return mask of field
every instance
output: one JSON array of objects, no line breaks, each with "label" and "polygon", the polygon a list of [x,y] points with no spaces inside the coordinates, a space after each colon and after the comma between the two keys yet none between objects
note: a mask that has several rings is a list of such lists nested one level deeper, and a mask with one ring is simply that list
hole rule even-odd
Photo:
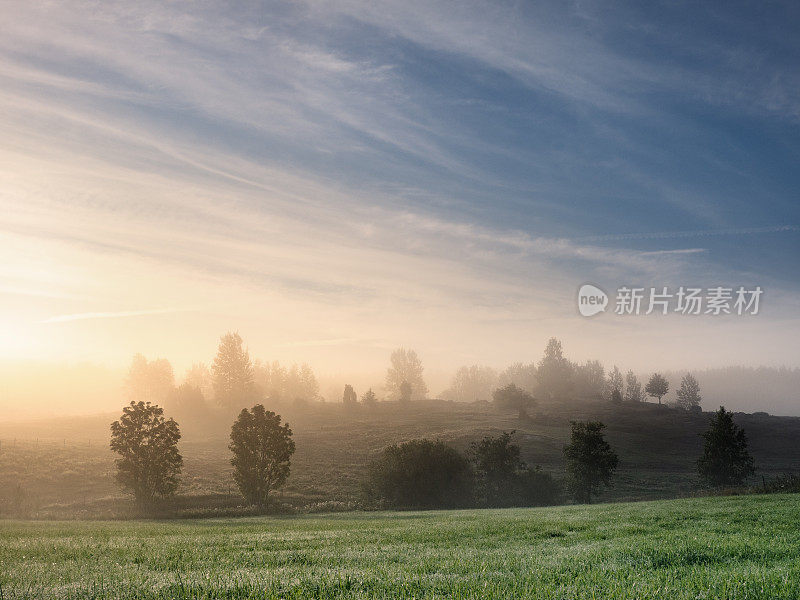
[{"label": "field", "polygon": [[395,513],[354,513],[331,515],[200,520],[89,522],[5,521],[0,527],[0,580],[4,600],[27,598],[501,598],[638,598],[794,599],[800,597],[800,495],[773,495],[705,498],[549,508]]},{"label": "field", "polygon": [[[280,411],[292,426],[297,447],[288,483],[277,497],[293,510],[341,510],[358,506],[360,483],[368,462],[387,445],[421,437],[439,438],[462,450],[481,436],[516,429],[515,441],[520,444],[524,460],[561,477],[564,470],[562,449],[569,436],[569,419],[598,419],[607,424],[606,436],[619,455],[620,465],[612,488],[603,493],[602,500],[660,499],[690,495],[697,491],[696,460],[701,451],[700,433],[707,427],[710,414],[692,414],[650,404],[616,406],[607,402],[589,401],[545,406],[530,419],[521,420],[516,413],[497,412],[485,405],[448,404],[443,402],[415,403],[408,407],[382,403],[371,410],[344,411],[340,404],[323,405],[302,412]],[[0,515],[49,518],[113,518],[129,516],[132,503],[115,484],[113,458],[108,448],[108,425],[117,415],[13,424],[0,422]],[[179,445],[185,462],[175,515],[236,515],[241,501],[232,480],[227,446],[230,419],[223,417],[210,428],[190,423],[181,423],[184,436]],[[783,473],[800,472],[800,418],[737,414],[736,421],[746,430],[758,469],[757,484]]]}]

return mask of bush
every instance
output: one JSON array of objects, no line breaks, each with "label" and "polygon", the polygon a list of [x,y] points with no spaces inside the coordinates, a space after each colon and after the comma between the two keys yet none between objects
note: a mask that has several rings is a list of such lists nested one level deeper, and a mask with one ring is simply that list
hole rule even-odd
[{"label": "bush", "polygon": [[542,472],[540,468],[531,469],[520,459],[520,447],[510,441],[514,432],[504,432],[498,437],[487,436],[478,442],[470,444],[469,457],[474,467],[478,505],[493,507],[534,506],[554,503],[559,495],[559,487],[550,474]]},{"label": "bush", "polygon": [[370,467],[365,489],[368,502],[401,509],[454,508],[470,506],[473,496],[473,476],[468,460],[454,449],[442,442],[422,439],[388,447]]}]

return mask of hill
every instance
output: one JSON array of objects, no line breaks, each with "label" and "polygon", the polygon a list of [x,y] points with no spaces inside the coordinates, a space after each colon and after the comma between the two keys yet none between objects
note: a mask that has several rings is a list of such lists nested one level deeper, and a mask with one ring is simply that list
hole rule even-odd
[{"label": "hill", "polygon": [[[544,405],[534,417],[520,420],[519,415],[499,412],[484,404],[463,404],[432,401],[404,406],[383,403],[372,409],[343,410],[341,405],[322,405],[301,411],[287,410],[284,415],[294,429],[297,448],[289,481],[279,496],[283,503],[307,510],[336,506],[346,508],[359,498],[361,479],[370,460],[387,445],[420,437],[440,438],[462,450],[481,436],[516,429],[515,439],[521,446],[524,460],[560,476],[563,470],[562,449],[568,438],[570,419],[598,419],[607,424],[607,437],[621,458],[614,486],[602,498],[606,500],[637,500],[674,497],[693,493],[698,487],[694,464],[701,450],[700,434],[707,426],[709,413],[689,413],[651,404],[621,405],[592,401]],[[0,501],[22,503],[28,514],[49,517],[109,517],[125,515],[130,504],[114,482],[113,456],[108,449],[108,426],[115,415],[0,425]],[[181,450],[186,459],[178,506],[183,511],[202,506],[223,509],[241,504],[230,474],[227,422],[222,418],[203,425],[185,424]],[[800,418],[737,413],[735,419],[746,430],[758,469],[758,480],[800,470]]]}]

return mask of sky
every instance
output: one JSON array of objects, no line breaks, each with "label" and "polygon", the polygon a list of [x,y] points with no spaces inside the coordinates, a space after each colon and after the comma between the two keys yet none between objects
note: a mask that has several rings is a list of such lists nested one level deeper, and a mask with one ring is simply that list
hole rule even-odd
[{"label": "sky", "polygon": [[[636,369],[680,369],[733,364],[800,366],[798,271],[800,264],[800,6],[795,3],[681,2],[354,2],[35,2],[4,0],[0,54],[0,360],[84,363],[122,370],[135,352],[171,359],[178,373],[196,361],[211,361],[221,334],[237,329],[255,358],[310,363],[320,375],[366,374],[380,383],[393,347],[416,348],[431,378],[442,384],[462,364],[503,365],[538,360],[549,336],[561,338],[568,356]],[[611,309],[588,319],[577,312],[576,290],[590,282],[612,295],[621,286],[762,287],[757,315],[615,315]]]}]

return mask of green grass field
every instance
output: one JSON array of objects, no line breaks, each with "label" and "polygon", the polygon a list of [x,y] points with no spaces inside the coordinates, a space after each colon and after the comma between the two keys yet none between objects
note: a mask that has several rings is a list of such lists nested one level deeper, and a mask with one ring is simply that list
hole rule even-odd
[{"label": "green grass field", "polygon": [[0,521],[0,573],[3,598],[320,598],[727,598],[800,598],[800,495],[728,497],[530,509],[389,513],[356,513],[316,516],[206,520],[91,522]]}]

